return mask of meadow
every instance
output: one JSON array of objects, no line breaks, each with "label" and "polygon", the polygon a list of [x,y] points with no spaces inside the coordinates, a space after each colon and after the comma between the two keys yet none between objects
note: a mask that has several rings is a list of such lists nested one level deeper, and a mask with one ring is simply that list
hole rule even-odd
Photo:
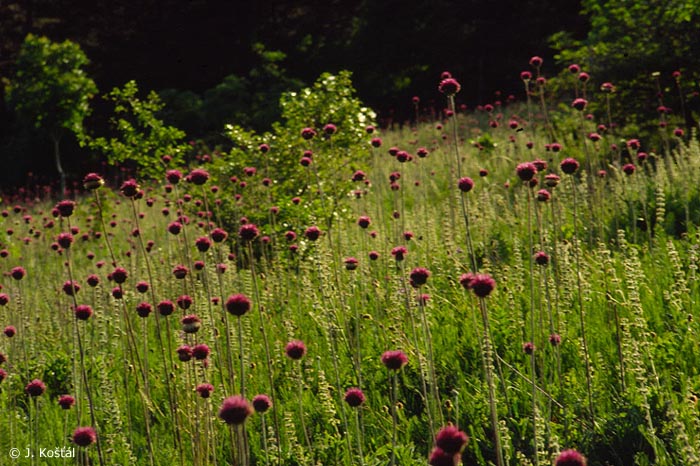
[{"label": "meadow", "polygon": [[[700,263],[700,146],[695,132],[677,115],[659,111],[659,129],[645,140],[635,127],[611,124],[606,108],[614,89],[573,76],[569,97],[558,103],[545,100],[537,62],[520,77],[531,96],[516,103],[505,97],[473,110],[454,105],[460,84],[446,74],[438,81],[443,101],[432,110],[414,98],[417,123],[379,130],[369,120],[351,129],[332,119],[311,121],[294,126],[294,149],[265,134],[230,153],[201,152],[182,167],[165,154],[155,180],[86,173],[83,187],[64,200],[5,198],[0,224],[0,328],[0,464],[201,465],[489,465],[582,465],[580,460],[557,457],[572,448],[586,456],[590,465],[700,465],[700,351],[697,274]],[[356,157],[341,137],[358,133],[364,153]],[[42,457],[39,451],[74,447],[74,457]]]}]

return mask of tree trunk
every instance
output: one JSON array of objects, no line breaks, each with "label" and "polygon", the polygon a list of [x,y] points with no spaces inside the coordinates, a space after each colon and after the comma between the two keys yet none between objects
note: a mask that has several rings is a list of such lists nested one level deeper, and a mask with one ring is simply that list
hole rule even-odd
[{"label": "tree trunk", "polygon": [[58,172],[60,176],[60,198],[63,198],[66,194],[66,177],[61,163],[59,145],[60,141],[60,137],[53,136],[52,138],[54,146],[54,154],[56,166]]}]

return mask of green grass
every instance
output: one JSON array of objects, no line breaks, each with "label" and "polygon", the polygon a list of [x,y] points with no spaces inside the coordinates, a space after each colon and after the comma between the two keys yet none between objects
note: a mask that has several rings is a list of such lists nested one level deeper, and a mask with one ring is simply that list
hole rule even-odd
[{"label": "green grass", "polygon": [[[396,465],[426,464],[436,430],[451,421],[471,436],[463,455],[463,464],[496,464],[484,364],[493,364],[501,443],[507,464],[535,464],[534,443],[539,464],[549,464],[562,449],[575,448],[587,455],[590,465],[698,464],[700,373],[697,270],[700,262],[700,237],[696,231],[700,150],[694,138],[625,177],[604,148],[616,139],[585,143],[594,167],[607,169],[607,178],[585,177],[586,158],[578,124],[559,123],[563,152],[544,152],[544,129],[535,125],[522,132],[488,128],[482,114],[459,116],[461,175],[474,178],[474,190],[465,194],[477,272],[491,274],[498,285],[487,301],[494,358],[483,358],[484,331],[477,298],[459,284],[460,275],[472,270],[451,139],[432,124],[383,134],[384,144],[366,161],[369,184],[358,183],[363,196],[344,195],[330,224],[304,207],[321,203],[313,175],[298,207],[286,197],[273,198],[260,184],[264,175],[274,179],[274,166],[246,179],[246,189],[223,181],[217,193],[184,183],[168,195],[158,183],[146,187],[154,206],[136,201],[141,239],[155,243],[146,254],[132,233],[135,223],[131,201],[105,188],[99,190],[105,222],[116,221],[103,232],[98,207],[89,193],[79,199],[69,224],[80,229],[68,254],[50,249],[58,233],[68,229],[67,218],[48,228],[52,203],[37,203],[2,219],[2,245],[10,254],[0,261],[3,273],[20,264],[28,271],[24,280],[1,279],[11,302],[0,309],[0,326],[15,325],[18,335],[0,340],[8,376],[0,385],[0,464],[59,464],[61,460],[8,461],[10,448],[70,446],[66,433],[91,424],[98,430],[104,464],[267,464],[262,445],[265,436],[270,464],[385,465],[392,461],[391,375],[379,359],[384,350],[402,349],[410,361],[398,374]],[[265,413],[265,433],[259,413],[247,418],[244,431],[231,429],[215,415],[225,397],[241,393],[237,317],[225,314],[221,302],[234,293],[245,293],[254,305],[241,319],[246,398],[268,393],[276,410]],[[200,254],[194,240],[209,233],[199,223],[205,192],[216,225],[227,225],[229,239]],[[264,217],[274,204],[283,210],[265,224],[250,250],[237,237],[238,216]],[[76,303],[91,305],[95,313],[86,323],[73,318],[73,300],[62,292],[69,259],[74,279],[81,284]],[[515,176],[516,164],[538,158],[549,163],[532,191]],[[110,239],[118,264],[129,272],[122,300],[113,299],[107,275],[114,269],[105,238]],[[175,348],[201,342],[212,348],[207,363],[178,361]],[[192,309],[157,317],[156,303],[186,294],[195,299]],[[167,224],[176,219],[177,199],[187,192],[194,198],[180,206],[191,221],[177,237],[168,233]],[[543,175],[552,172],[563,177],[547,203],[526,199],[543,187]],[[419,145],[429,148],[429,156],[401,164],[386,153],[393,144],[414,154]],[[560,173],[559,161],[576,156],[582,167],[574,177],[578,205],[574,222],[572,177]],[[23,387],[37,377],[48,385],[35,412]],[[533,389],[530,359],[523,351],[524,342],[534,342],[537,438],[533,438]],[[366,393],[366,403],[356,410],[343,403],[344,390],[357,385]],[[297,338],[309,348],[300,365],[285,357],[284,346]],[[582,306],[590,369],[593,414],[589,408],[579,300]],[[426,267],[432,274],[420,291],[409,286],[408,275],[414,267]],[[183,334],[179,318],[195,313],[203,322],[198,334]],[[496,147],[479,151],[469,142],[486,132]],[[68,412],[57,406],[58,395],[74,394],[78,404]],[[319,241],[306,241],[302,232],[314,223],[324,231]],[[210,399],[200,399],[194,388],[205,381],[216,387]],[[531,264],[532,254],[543,249],[552,259],[547,267]],[[292,228],[297,234],[298,252],[290,253],[284,233]],[[155,311],[144,320],[135,313],[139,302],[150,302]],[[176,280],[170,272],[179,263],[191,269],[186,279]],[[409,250],[403,262],[394,261],[390,250],[402,244]],[[81,376],[77,329],[83,340],[86,385]],[[314,158],[342,149],[318,142]],[[389,174],[400,171],[399,191],[389,190]],[[100,464],[95,444],[86,449],[90,464]],[[140,279],[150,282],[150,291],[140,295],[134,287]],[[355,224],[361,214],[373,220],[366,231]],[[84,280],[93,272],[102,279],[94,289]],[[359,259],[356,271],[344,267],[347,256]],[[424,310],[418,305],[418,293],[430,294]],[[91,419],[86,388],[91,393],[96,426]],[[552,332],[562,336],[558,347],[549,343]],[[204,271],[194,271],[195,260],[205,261]],[[217,263],[227,264],[225,274],[216,273]],[[372,249],[381,254],[377,261],[367,258]],[[636,224],[640,216],[648,223],[646,231]],[[685,224],[686,207],[693,225]]]}]

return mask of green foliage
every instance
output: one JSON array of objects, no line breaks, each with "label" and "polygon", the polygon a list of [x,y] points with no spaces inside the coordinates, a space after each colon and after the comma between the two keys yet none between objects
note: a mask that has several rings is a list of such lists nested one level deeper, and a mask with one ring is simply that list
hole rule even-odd
[{"label": "green foliage", "polygon": [[183,165],[185,151],[189,148],[183,141],[185,133],[179,129],[165,124],[156,116],[164,105],[156,92],[152,91],[143,99],[138,96],[138,88],[135,81],[130,81],[122,88],[114,88],[106,97],[114,103],[114,116],[111,122],[117,137],[93,137],[84,132],[80,143],[105,155],[110,164],[115,165],[129,161],[136,164],[141,176],[155,178],[161,176],[165,169],[160,156],[167,155],[172,156],[171,166]]},{"label": "green foliage", "polygon": [[[329,219],[337,210],[340,200],[351,192],[350,180],[354,171],[364,167],[370,152],[369,140],[365,127],[374,123],[375,113],[364,106],[356,96],[352,84],[350,72],[343,71],[336,75],[324,73],[312,87],[284,94],[280,100],[283,121],[274,124],[271,132],[260,135],[236,125],[227,125],[226,134],[234,144],[231,152],[217,163],[216,169],[223,177],[240,176],[245,167],[257,167],[264,175],[274,180],[273,187],[265,190],[286,206],[295,209],[289,201],[293,196],[305,196],[304,206],[295,210],[303,221]],[[300,160],[305,150],[313,151],[313,161],[310,167],[301,166]],[[311,141],[301,138],[301,130],[307,127],[312,128],[318,133]],[[323,128],[328,122],[337,126],[337,133],[331,136],[324,135]],[[263,155],[258,148],[261,143],[270,145],[270,151]],[[254,219],[260,223],[266,223],[266,218]]]},{"label": "green foliage", "polygon": [[[697,83],[700,77],[697,58],[700,54],[700,34],[696,26],[700,18],[700,3],[688,1],[639,2],[632,0],[617,1],[609,0],[583,0],[581,13],[589,15],[591,29],[585,39],[577,40],[570,33],[563,31],[553,35],[549,42],[558,53],[555,58],[563,66],[577,62],[593,79],[588,85],[589,95],[594,95],[602,82],[613,82],[617,89],[612,106],[613,121],[619,125],[636,124],[641,126],[639,136],[654,134],[657,127],[656,108],[663,101],[656,96],[662,91],[664,105],[671,107],[677,116],[675,124],[684,125],[693,117],[697,121],[698,114],[691,114],[691,110],[697,111],[697,102],[690,106],[686,102],[692,98],[689,92]],[[680,88],[670,74],[677,70],[681,70]],[[560,75],[572,88],[570,77],[566,78],[567,70]],[[596,113],[603,116],[605,109],[601,105]],[[560,89],[564,87],[563,83],[553,84]],[[658,72],[659,76],[652,76],[652,72]]]},{"label": "green foliage", "polygon": [[92,79],[86,75],[83,69],[89,62],[79,45],[68,40],[60,43],[55,43],[45,37],[38,37],[31,34],[26,37],[17,60],[15,74],[7,89],[7,100],[10,107],[14,109],[21,118],[31,123],[54,140],[58,140],[65,130],[78,134],[82,129],[82,122],[90,112],[89,100],[98,89]]}]

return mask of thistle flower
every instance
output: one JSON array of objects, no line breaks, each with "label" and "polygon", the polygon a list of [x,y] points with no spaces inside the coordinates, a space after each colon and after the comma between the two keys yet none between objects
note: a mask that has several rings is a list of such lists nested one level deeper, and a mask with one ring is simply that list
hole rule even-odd
[{"label": "thistle flower", "polygon": [[178,279],[183,279],[186,277],[188,273],[188,268],[183,265],[177,265],[173,268],[172,272],[175,278]]},{"label": "thistle flower", "polygon": [[127,279],[128,277],[128,273],[125,269],[121,267],[118,267],[110,274],[111,278],[115,283],[120,284],[124,283]]},{"label": "thistle flower", "polygon": [[458,466],[461,462],[459,454],[451,454],[446,452],[440,448],[436,446],[432,451],[428,461],[429,466]]},{"label": "thistle flower", "polygon": [[539,265],[543,266],[548,265],[550,258],[544,251],[539,251],[535,253],[533,257],[535,262]]},{"label": "thistle flower", "polygon": [[120,188],[120,192],[126,197],[131,198],[136,198],[140,190],[140,186],[133,178],[122,183]]},{"label": "thistle flower", "polygon": [[69,296],[74,296],[81,289],[80,285],[77,282],[68,280],[70,281],[67,281],[63,284],[62,289],[65,294]]},{"label": "thistle flower", "polygon": [[407,251],[406,247],[402,246],[396,246],[398,247],[394,247],[391,251],[391,255],[395,257],[393,258],[397,261],[402,261],[407,253]]},{"label": "thistle flower", "polygon": [[535,349],[535,347],[533,343],[531,342],[527,342],[523,344],[522,349],[523,347],[523,352],[528,355],[532,355],[534,353]]},{"label": "thistle flower", "polygon": [[42,381],[38,379],[34,379],[25,386],[25,393],[33,397],[37,397],[43,394],[46,389],[46,385]]},{"label": "thistle flower", "polygon": [[307,350],[306,346],[302,341],[298,340],[293,340],[288,343],[285,348],[285,352],[287,356],[291,359],[295,360],[299,360],[306,354]]},{"label": "thistle flower", "polygon": [[577,110],[582,111],[587,107],[588,101],[582,98],[577,98],[572,102],[571,106]]},{"label": "thistle flower", "polygon": [[19,266],[18,266],[11,269],[10,273],[13,279],[17,280],[17,281],[21,280],[25,277],[26,273],[26,271],[23,267]]},{"label": "thistle flower", "polygon": [[186,310],[190,308],[193,303],[193,299],[188,295],[183,295],[178,297],[176,301],[179,308]]},{"label": "thistle flower", "polygon": [[200,360],[205,360],[209,356],[210,352],[210,348],[205,344],[198,344],[192,347],[192,355],[195,359]]},{"label": "thistle flower", "polygon": [[142,302],[137,305],[136,309],[137,313],[140,317],[145,318],[152,312],[152,307],[150,303],[144,302]]},{"label": "thistle flower", "polygon": [[549,336],[549,341],[552,346],[558,346],[561,342],[561,336],[558,334],[554,333]]},{"label": "thistle flower", "polygon": [[490,275],[486,274],[476,274],[470,284],[476,296],[483,298],[488,297],[495,287],[496,284],[494,279]]},{"label": "thistle flower", "polygon": [[464,177],[459,179],[458,183],[458,187],[460,191],[466,193],[472,190],[474,183],[472,179],[468,177]]},{"label": "thistle flower", "polygon": [[310,241],[315,241],[320,237],[321,231],[318,227],[314,226],[311,226],[306,229],[304,234],[306,238]]},{"label": "thistle flower", "polygon": [[560,167],[563,172],[567,174],[572,174],[577,171],[579,167],[579,163],[576,159],[572,158],[566,158],[560,163]]},{"label": "thistle flower", "polygon": [[70,217],[74,210],[76,203],[70,200],[62,200],[56,204],[55,208],[58,212],[61,217]]},{"label": "thistle flower", "polygon": [[309,140],[316,136],[316,131],[311,128],[307,127],[302,129],[301,134],[302,138],[306,140]]},{"label": "thistle flower", "polygon": [[337,131],[337,126],[331,123],[327,123],[329,124],[324,125],[323,129],[324,133],[328,135],[332,135],[336,133]]},{"label": "thistle flower", "polygon": [[95,190],[104,185],[104,181],[101,176],[96,173],[88,173],[83,180],[83,185],[84,189],[89,190]]},{"label": "thistle flower", "polygon": [[346,270],[352,271],[353,270],[357,269],[358,265],[358,260],[353,257],[349,257],[344,259],[344,263]]},{"label": "thistle flower", "polygon": [[543,61],[544,60],[540,57],[538,56],[535,56],[531,57],[529,62],[531,66],[538,68],[542,65]]},{"label": "thistle flower", "polygon": [[268,396],[263,394],[260,394],[255,396],[252,400],[252,404],[255,411],[262,414],[266,412],[272,406],[272,402]]},{"label": "thistle flower", "polygon": [[202,185],[206,183],[209,178],[209,174],[206,170],[202,169],[193,169],[189,174],[186,180],[196,185]]},{"label": "thistle flower", "polygon": [[243,294],[239,294],[241,293],[229,296],[225,303],[226,310],[231,314],[239,317],[247,313],[251,308],[251,302],[249,298]]},{"label": "thistle flower", "polygon": [[0,306],[4,306],[8,304],[9,302],[9,295],[8,295],[5,293],[0,293]]},{"label": "thistle flower", "polygon": [[219,410],[218,417],[228,424],[238,425],[244,423],[247,418],[253,413],[253,409],[246,399],[241,396],[231,396],[224,400]]},{"label": "thistle flower", "polygon": [[196,388],[196,392],[200,395],[201,398],[209,398],[211,394],[214,390],[214,386],[212,384],[208,383],[201,383],[203,384],[199,384]]},{"label": "thistle flower", "polygon": [[74,314],[77,319],[85,321],[90,318],[93,314],[93,309],[88,305],[83,304],[77,305],[74,309]]},{"label": "thistle flower", "polygon": [[555,466],[586,466],[587,462],[586,458],[581,454],[575,450],[570,449],[562,452],[558,455],[555,461]]},{"label": "thistle flower", "polygon": [[537,200],[541,202],[546,202],[550,200],[551,198],[551,194],[548,190],[544,189],[542,189],[537,192]]},{"label": "thistle flower", "polygon": [[167,300],[163,300],[158,303],[156,307],[160,315],[165,317],[170,315],[174,313],[175,308],[173,303],[171,301]]},{"label": "thistle flower", "polygon": [[192,334],[197,333],[201,326],[201,320],[195,314],[191,314],[183,317],[180,322],[182,326],[183,332],[187,334]]},{"label": "thistle flower", "polygon": [[178,355],[178,359],[183,362],[187,362],[191,360],[193,355],[192,349],[187,345],[182,345],[176,349],[176,351]]},{"label": "thistle flower", "polygon": [[149,284],[147,282],[143,281],[139,281],[136,285],[136,288],[139,293],[145,293],[147,292],[149,288]]},{"label": "thistle flower", "polygon": [[529,162],[519,164],[516,168],[516,174],[522,181],[527,182],[533,178],[537,172],[537,167],[533,163]]},{"label": "thistle flower", "polygon": [[408,358],[404,352],[400,350],[393,350],[384,352],[381,357],[381,361],[387,369],[392,370],[399,370],[408,363]]},{"label": "thistle flower", "polygon": [[360,216],[358,219],[357,223],[361,228],[366,229],[371,224],[371,220],[370,217],[366,216]]},{"label": "thistle flower", "polygon": [[623,165],[622,169],[625,174],[629,176],[633,174],[635,174],[634,173],[636,169],[635,165],[631,163],[630,163]]},{"label": "thistle flower", "polygon": [[97,438],[97,435],[95,431],[92,427],[77,427],[73,433],[72,439],[73,443],[74,443],[80,447],[86,447],[96,442]]},{"label": "thistle flower", "polygon": [[427,283],[427,281],[431,274],[428,269],[422,267],[418,267],[413,269],[410,273],[410,282],[413,287],[419,287]]},{"label": "thistle flower", "polygon": [[436,436],[435,441],[435,445],[446,453],[451,454],[455,454],[461,452],[466,445],[469,439],[466,433],[460,431],[457,427],[449,425],[441,429]]},{"label": "thistle flower", "polygon": [[166,173],[166,178],[171,185],[175,185],[179,183],[183,176],[181,172],[178,170],[173,170],[175,169],[171,170],[167,170]]},{"label": "thistle flower", "polygon": [[71,408],[75,403],[75,399],[73,396],[69,395],[61,395],[58,400],[58,404],[60,405],[62,409],[67,410]]},{"label": "thistle flower", "polygon": [[239,238],[243,241],[253,241],[260,234],[259,230],[256,225],[250,223],[246,223],[239,228]]},{"label": "thistle flower", "polygon": [[211,246],[211,242],[208,237],[200,237],[195,240],[195,245],[199,252],[204,252],[208,251]]},{"label": "thistle flower", "polygon": [[365,401],[365,396],[361,389],[357,388],[349,388],[346,392],[344,398],[345,402],[351,407],[358,407],[362,405]]},{"label": "thistle flower", "polygon": [[5,370],[1,369],[0,370],[0,383],[5,380],[7,376],[7,372]]},{"label": "thistle flower", "polygon": [[453,78],[449,77],[442,80],[438,87],[438,91],[448,96],[453,96],[460,91],[461,87],[458,81]]}]

